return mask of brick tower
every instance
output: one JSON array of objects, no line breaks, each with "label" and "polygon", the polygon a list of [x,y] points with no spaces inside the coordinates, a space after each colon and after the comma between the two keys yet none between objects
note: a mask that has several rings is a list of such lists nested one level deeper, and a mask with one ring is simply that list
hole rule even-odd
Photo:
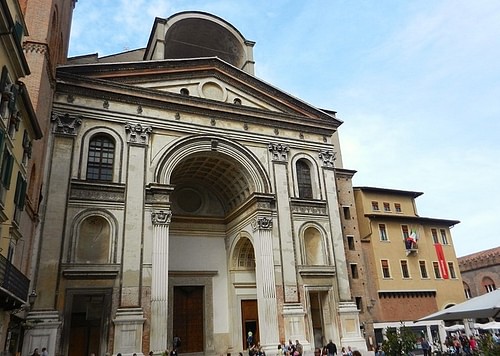
[{"label": "brick tower", "polygon": [[[31,258],[27,259],[26,266],[30,280],[30,290],[36,293],[37,297],[27,317],[27,322],[36,321],[34,328],[28,328],[24,337],[22,355],[29,355],[35,347],[46,347],[53,352],[56,342],[55,336],[59,323],[56,313],[50,311],[57,302],[53,297],[49,304],[39,305],[44,301],[43,281],[38,281],[39,254],[41,243],[40,232],[44,219],[44,209],[47,199],[47,192],[43,183],[48,173],[44,168],[47,155],[48,140],[51,126],[51,111],[55,85],[56,66],[66,61],[68,51],[71,25],[73,11],[77,0],[19,0],[19,4],[25,19],[26,27],[23,48],[30,70],[30,75],[21,79],[26,85],[43,135],[42,139],[33,142],[32,156],[27,169],[30,187],[27,193],[26,215],[30,217],[32,223],[24,224],[25,247],[29,252]],[[37,311],[44,308],[43,312]]]}]

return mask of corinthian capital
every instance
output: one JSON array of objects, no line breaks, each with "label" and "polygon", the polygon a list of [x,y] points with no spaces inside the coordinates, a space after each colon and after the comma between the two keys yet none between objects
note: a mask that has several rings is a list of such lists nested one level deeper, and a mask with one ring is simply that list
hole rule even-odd
[{"label": "corinthian capital", "polygon": [[149,144],[149,137],[152,132],[152,126],[143,125],[139,123],[128,123],[125,125],[125,129],[128,134],[128,142],[133,143],[145,145]]},{"label": "corinthian capital", "polygon": [[261,216],[256,218],[252,220],[252,226],[254,231],[259,230],[268,230],[272,229],[273,222],[272,221],[272,217]]},{"label": "corinthian capital", "polygon": [[323,163],[323,167],[329,167],[333,168],[336,154],[337,153],[332,150],[321,150],[319,154],[319,158],[321,159]]},{"label": "corinthian capital", "polygon": [[77,133],[77,131],[80,126],[82,122],[82,118],[79,116],[72,116],[68,114],[52,113],[51,120],[53,123],[53,132],[61,134],[75,136]]},{"label": "corinthian capital", "polygon": [[282,161],[286,162],[288,159],[289,146],[279,143],[269,143],[268,147],[270,152],[271,152],[273,157],[271,158],[275,161]]},{"label": "corinthian capital", "polygon": [[169,225],[171,221],[172,213],[170,210],[161,210],[153,212],[152,211],[151,217],[153,225]]}]

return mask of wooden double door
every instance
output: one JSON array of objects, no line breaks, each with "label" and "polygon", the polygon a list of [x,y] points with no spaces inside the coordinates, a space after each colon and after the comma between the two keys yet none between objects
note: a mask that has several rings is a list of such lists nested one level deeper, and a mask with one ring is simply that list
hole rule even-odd
[{"label": "wooden double door", "polygon": [[179,337],[181,340],[181,345],[178,350],[179,353],[191,353],[204,351],[204,286],[174,286],[173,315],[173,337]]},{"label": "wooden double door", "polygon": [[70,306],[70,312],[66,321],[66,325],[70,327],[67,331],[67,352],[68,356],[87,356],[91,354],[100,355],[104,355],[106,351],[106,346],[109,321],[110,321],[110,313],[111,295],[109,291],[102,294],[98,293],[84,294],[73,293],[69,294]]},{"label": "wooden double door", "polygon": [[242,337],[243,345],[243,349],[247,349],[249,345],[247,343],[248,333],[251,332],[253,337],[253,343],[256,344],[260,341],[259,336],[259,330],[258,323],[259,325],[258,316],[258,309],[257,300],[241,300],[241,308],[242,330],[243,334]]}]

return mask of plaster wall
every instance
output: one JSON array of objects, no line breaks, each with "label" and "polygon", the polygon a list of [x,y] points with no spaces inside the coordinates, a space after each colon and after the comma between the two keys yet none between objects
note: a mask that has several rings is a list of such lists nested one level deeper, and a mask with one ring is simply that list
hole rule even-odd
[{"label": "plaster wall", "polygon": [[180,237],[170,236],[169,266],[169,270],[174,271],[217,271],[217,273],[213,278],[213,302],[214,314],[213,327],[215,333],[225,333],[229,332],[228,295],[228,279],[225,246],[223,238],[184,236]]}]

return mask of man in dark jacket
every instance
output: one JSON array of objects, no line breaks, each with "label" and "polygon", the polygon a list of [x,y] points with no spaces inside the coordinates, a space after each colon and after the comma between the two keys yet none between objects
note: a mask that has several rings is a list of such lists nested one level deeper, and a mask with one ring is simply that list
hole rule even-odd
[{"label": "man in dark jacket", "polygon": [[328,352],[328,356],[332,356],[337,355],[337,348],[335,342],[334,344],[331,338],[326,346]]}]

